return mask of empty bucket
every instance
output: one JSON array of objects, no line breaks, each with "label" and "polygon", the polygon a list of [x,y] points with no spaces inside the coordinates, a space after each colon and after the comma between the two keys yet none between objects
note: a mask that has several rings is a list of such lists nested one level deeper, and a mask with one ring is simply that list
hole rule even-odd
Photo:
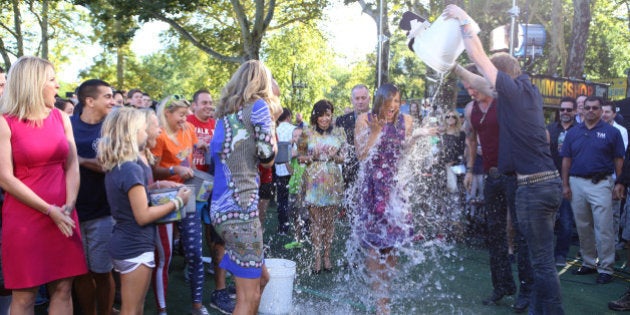
[{"label": "empty bucket", "polygon": [[[465,49],[458,20],[454,19],[446,19],[441,14],[436,21],[432,23],[430,27],[421,33],[414,39],[413,50],[420,59],[427,65],[440,74],[445,73],[454,67],[455,61]],[[479,33],[479,28],[477,24],[473,22],[472,26],[475,33]]]},{"label": "empty bucket", "polygon": [[259,307],[259,314],[289,314],[292,309],[292,302],[293,286],[296,273],[296,263],[290,260],[282,259],[274,259],[265,259],[265,263],[270,275],[270,279],[263,291]]}]

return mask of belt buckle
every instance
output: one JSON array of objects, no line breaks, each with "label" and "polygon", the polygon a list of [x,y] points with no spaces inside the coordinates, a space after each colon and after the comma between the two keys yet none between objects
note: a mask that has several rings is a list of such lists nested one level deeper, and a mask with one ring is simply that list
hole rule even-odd
[{"label": "belt buckle", "polygon": [[489,176],[494,179],[499,178],[501,175],[497,167],[490,167],[488,171],[488,176]]}]

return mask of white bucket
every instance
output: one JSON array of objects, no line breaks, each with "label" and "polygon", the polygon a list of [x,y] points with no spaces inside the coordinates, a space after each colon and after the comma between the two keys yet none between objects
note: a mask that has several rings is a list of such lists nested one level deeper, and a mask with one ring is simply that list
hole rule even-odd
[{"label": "white bucket", "polygon": [[296,273],[296,263],[290,260],[282,259],[265,259],[265,263],[270,275],[270,279],[263,291],[259,307],[259,314],[289,314],[292,309],[292,302],[293,286]]},{"label": "white bucket", "polygon": [[[417,56],[426,64],[440,74],[445,73],[454,67],[455,61],[465,49],[458,20],[454,19],[446,19],[441,14],[436,21],[432,23],[430,27],[418,35],[414,40],[413,49]],[[477,24],[473,22],[472,28],[475,33],[479,33],[479,28]]]}]

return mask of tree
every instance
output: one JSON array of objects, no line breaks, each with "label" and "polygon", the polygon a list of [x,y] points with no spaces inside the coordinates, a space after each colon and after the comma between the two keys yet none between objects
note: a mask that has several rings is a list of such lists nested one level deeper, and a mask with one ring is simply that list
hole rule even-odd
[{"label": "tree", "polygon": [[262,58],[272,72],[282,91],[281,96],[282,105],[296,112],[308,112],[316,101],[325,97],[326,93],[335,82],[331,75],[331,68],[330,61],[334,59],[334,54],[328,46],[324,37],[316,26],[304,23],[284,28],[277,33],[270,36],[263,47]]},{"label": "tree", "polygon": [[584,64],[587,48],[586,42],[588,38],[591,19],[591,15],[590,0],[573,0],[574,12],[573,21],[572,36],[567,63],[564,75],[567,77],[579,78],[581,79],[584,72]]},{"label": "tree", "polygon": [[[279,29],[297,22],[305,22],[319,18],[323,9],[327,4],[329,0],[258,0],[252,1],[230,0],[169,0],[155,1],[141,0],[137,1],[117,0],[108,1],[117,10],[119,15],[138,16],[141,21],[156,20],[166,22],[179,34],[181,38],[190,42],[196,47],[213,57],[221,61],[239,63],[249,59],[260,59],[260,50],[264,36],[270,30]],[[78,0],[78,3],[86,5],[98,0]]]}]

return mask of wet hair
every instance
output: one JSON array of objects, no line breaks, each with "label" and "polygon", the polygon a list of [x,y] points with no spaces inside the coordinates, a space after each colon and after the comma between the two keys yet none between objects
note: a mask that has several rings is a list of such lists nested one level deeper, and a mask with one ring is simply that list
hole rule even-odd
[{"label": "wet hair", "polygon": [[508,74],[511,78],[515,78],[519,76],[522,72],[521,68],[518,62],[518,60],[509,54],[504,52],[500,52],[492,55],[490,59],[493,64],[498,70]]},{"label": "wet hair", "polygon": [[279,122],[285,121],[288,118],[292,116],[292,114],[291,110],[287,108],[283,108],[283,111],[281,115],[279,116],[278,121]]},{"label": "wet hair", "polygon": [[98,97],[98,89],[100,86],[111,87],[107,82],[97,79],[91,79],[83,82],[77,89],[77,97],[80,103],[84,104],[87,97],[95,98]]},{"label": "wet hair", "polygon": [[559,105],[563,103],[564,102],[571,102],[573,105],[573,109],[575,109],[577,108],[577,104],[576,99],[567,96],[560,99]]},{"label": "wet hair", "polygon": [[241,107],[260,99],[264,100],[268,106],[272,117],[276,117],[281,113],[281,109],[278,97],[272,92],[272,76],[270,71],[260,60],[250,60],[243,63],[232,76],[230,80],[222,91],[219,103],[216,109],[216,118],[221,118],[229,114],[237,112]]},{"label": "wet hair", "polygon": [[49,78],[49,71],[54,71],[53,65],[47,60],[33,56],[21,56],[10,68],[8,74],[9,80],[7,80],[2,98],[0,98],[0,111],[4,114],[14,116],[21,120],[27,120],[39,127],[50,110],[46,107],[43,90]]},{"label": "wet hair", "polygon": [[196,103],[200,94],[212,94],[206,89],[200,89],[195,92],[194,91],[193,98],[192,102]]},{"label": "wet hair", "polygon": [[140,150],[137,141],[137,135],[139,130],[146,127],[146,114],[138,109],[127,107],[123,107],[109,113],[103,123],[101,133],[101,138],[98,143],[97,156],[98,160],[106,171],[112,170],[114,167],[119,166],[126,162],[136,161],[140,155]]},{"label": "wet hair", "polygon": [[[312,126],[317,127],[317,119],[322,116],[329,110],[330,110],[331,114],[334,112],[334,108],[333,104],[329,100],[324,99],[317,101],[313,106],[312,113],[311,111],[310,123]],[[331,124],[331,128],[332,126],[334,124]]]},{"label": "wet hair", "polygon": [[[372,113],[378,116],[380,112],[381,108],[387,104],[391,103],[395,95],[399,93],[399,89],[394,85],[390,83],[385,83],[380,86],[375,92],[373,104],[372,109]],[[395,121],[398,119],[399,109],[395,115]]]}]

